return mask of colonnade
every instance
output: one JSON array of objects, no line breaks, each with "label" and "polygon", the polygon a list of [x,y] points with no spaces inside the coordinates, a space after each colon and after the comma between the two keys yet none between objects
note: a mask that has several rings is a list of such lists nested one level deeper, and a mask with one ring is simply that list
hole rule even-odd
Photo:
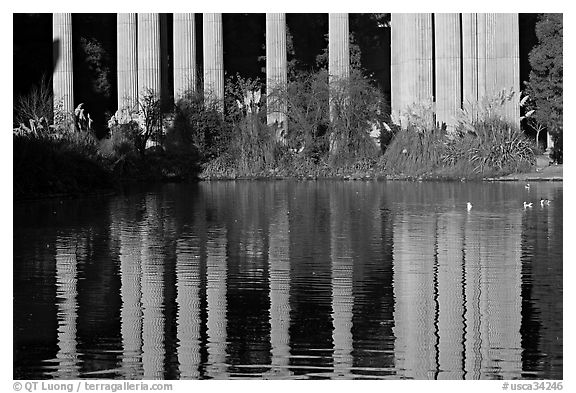
[{"label": "colonnade", "polygon": [[[393,117],[400,119],[410,105],[433,103],[436,111],[436,121],[452,125],[459,109],[468,108],[471,114],[487,99],[504,90],[516,93],[514,98],[505,104],[504,117],[519,124],[519,37],[518,14],[449,14],[416,13],[412,14],[391,14],[391,100]],[[167,38],[161,31],[167,29],[166,16],[161,14],[117,14],[117,51],[118,108],[134,107],[140,96],[150,90],[160,95],[167,90],[168,77],[166,71]],[[173,74],[175,99],[180,98],[187,90],[196,88],[197,66],[195,48],[196,43],[194,13],[182,13],[173,16]],[[203,87],[205,95],[209,95],[223,105],[224,88],[223,34],[222,13],[203,14]],[[73,108],[72,14],[53,15],[53,37],[58,49],[54,72],[54,100],[62,105],[64,112],[71,113]],[[269,96],[274,88],[285,88],[287,81],[286,40],[286,15],[281,13],[266,14],[266,92]],[[330,83],[349,76],[349,14],[329,14],[329,67]],[[276,124],[277,138],[281,140],[287,129],[285,111],[287,104],[285,98],[275,97],[269,104],[267,118],[269,124]]]},{"label": "colonnade", "polygon": [[407,108],[415,104],[435,103],[436,121],[445,123],[449,126],[455,125],[455,119],[459,109],[464,109],[473,116],[492,99],[502,91],[507,93],[514,92],[514,97],[505,103],[502,115],[506,119],[519,125],[519,97],[520,87],[519,64],[519,27],[518,14],[445,14],[419,13],[415,14],[392,14],[392,48],[391,77],[392,113],[400,122]]}]

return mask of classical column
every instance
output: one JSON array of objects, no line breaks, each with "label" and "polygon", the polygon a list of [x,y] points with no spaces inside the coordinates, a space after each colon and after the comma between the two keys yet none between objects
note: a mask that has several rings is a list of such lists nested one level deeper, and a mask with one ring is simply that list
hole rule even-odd
[{"label": "classical column", "polygon": [[433,42],[432,13],[417,13],[415,14],[409,14],[409,27],[413,32],[412,41],[406,41],[405,44],[408,48],[412,48],[412,52],[413,56],[408,59],[410,63],[407,68],[410,73],[406,78],[409,85],[408,91],[409,95],[406,105],[427,103],[433,99],[433,50],[432,52]]},{"label": "classical column", "polygon": [[486,62],[485,78],[487,99],[492,99],[501,90],[498,84],[498,69],[496,48],[499,40],[497,29],[497,24],[498,14],[492,13],[485,14],[485,40]]},{"label": "classical column", "polygon": [[161,79],[160,22],[160,16],[156,13],[140,13],[138,17],[138,87],[140,97],[149,92],[153,92],[159,99],[161,91]]},{"label": "classical column", "polygon": [[400,121],[400,114],[402,110],[403,96],[404,91],[402,88],[403,74],[405,70],[404,68],[406,60],[407,48],[403,43],[406,33],[406,14],[398,13],[393,13],[391,16],[391,105],[393,119],[399,123]]},{"label": "classical column", "polygon": [[434,26],[435,32],[435,56],[436,106],[436,121],[452,127],[456,125],[456,117],[461,107],[461,84],[462,80],[461,67],[460,15],[457,13],[436,13]]},{"label": "classical column", "polygon": [[392,43],[392,76],[391,80],[392,98],[392,112],[397,122],[402,123],[403,114],[409,106],[416,104],[424,104],[433,100],[433,46],[432,13],[419,13],[417,14],[392,14],[392,33],[391,37]]},{"label": "classical column", "polygon": [[196,64],[196,45],[194,13],[175,13],[173,17],[173,34],[174,56],[174,96],[176,103],[188,91],[196,91],[196,75],[197,71]]},{"label": "classical column", "polygon": [[53,13],[53,38],[54,60],[53,84],[54,102],[54,110],[70,116],[74,111],[73,80],[72,36],[72,13]]},{"label": "classical column", "polygon": [[488,93],[487,78],[488,63],[487,42],[487,14],[483,13],[478,13],[476,16],[476,24],[477,38],[476,42],[477,48],[477,62],[478,66],[477,73],[477,98],[480,104],[485,101]]},{"label": "classical column", "polygon": [[204,96],[217,100],[223,110],[224,92],[224,77],[223,54],[223,38],[222,13],[205,13],[203,16],[203,44],[204,78]]},{"label": "classical column", "polygon": [[287,130],[287,118],[286,116],[287,104],[285,93],[287,85],[287,64],[286,41],[286,22],[284,13],[266,13],[266,69],[267,83],[266,87],[267,101],[267,123],[270,125],[276,124],[276,139],[281,142],[285,142],[285,138]]},{"label": "classical column", "polygon": [[137,32],[137,13],[119,13],[117,16],[117,56],[118,110],[126,108],[137,108],[138,100],[138,87]]},{"label": "classical column", "polygon": [[517,13],[497,13],[496,28],[497,43],[496,48],[497,84],[500,89],[508,92],[513,91],[512,99],[508,100],[504,105],[503,111],[504,118],[518,127],[520,127],[520,113],[519,104],[520,86],[519,63],[519,21]]},{"label": "classical column", "polygon": [[329,13],[329,46],[328,50],[329,58],[329,76],[330,104],[331,118],[334,117],[335,104],[334,99],[337,99],[340,91],[339,87],[344,87],[339,85],[349,77],[349,22],[347,13]]},{"label": "classical column", "polygon": [[462,62],[463,108],[468,111],[471,116],[475,116],[478,97],[478,45],[477,40],[478,36],[477,21],[477,14],[473,13],[462,13]]}]

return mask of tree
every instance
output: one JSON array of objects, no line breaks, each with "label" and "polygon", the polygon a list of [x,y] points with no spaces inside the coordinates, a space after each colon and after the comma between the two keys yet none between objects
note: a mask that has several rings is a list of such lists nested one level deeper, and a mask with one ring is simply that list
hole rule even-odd
[{"label": "tree", "polygon": [[557,162],[562,162],[563,101],[563,14],[540,14],[536,26],[536,32],[538,43],[529,54],[531,69],[529,82],[527,83],[528,93],[531,98],[531,109],[535,109],[534,117],[537,122],[543,125],[552,136],[554,141],[554,149],[550,156]]}]

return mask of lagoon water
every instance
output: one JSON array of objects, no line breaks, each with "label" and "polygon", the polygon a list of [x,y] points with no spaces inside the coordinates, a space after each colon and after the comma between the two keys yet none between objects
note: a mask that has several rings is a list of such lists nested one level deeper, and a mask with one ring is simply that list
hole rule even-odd
[{"label": "lagoon water", "polygon": [[[296,181],[229,181],[181,185],[169,184],[113,196],[15,203],[14,209],[14,379],[114,378],[123,379],[287,378],[476,379],[563,379],[562,183],[535,183],[527,190],[522,183],[453,183]],[[551,205],[540,207],[540,197],[551,199]],[[523,209],[523,201],[534,202],[532,208]]]}]

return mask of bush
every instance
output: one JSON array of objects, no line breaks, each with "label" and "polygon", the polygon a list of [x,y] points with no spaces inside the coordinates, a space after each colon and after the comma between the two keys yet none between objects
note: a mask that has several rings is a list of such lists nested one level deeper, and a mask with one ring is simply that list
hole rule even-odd
[{"label": "bush", "polygon": [[231,133],[231,126],[225,122],[218,102],[211,100],[206,100],[201,92],[191,91],[185,93],[183,97],[176,103],[173,126],[168,131],[166,137],[166,149],[175,152],[193,152],[204,162],[216,158],[229,148]]}]

